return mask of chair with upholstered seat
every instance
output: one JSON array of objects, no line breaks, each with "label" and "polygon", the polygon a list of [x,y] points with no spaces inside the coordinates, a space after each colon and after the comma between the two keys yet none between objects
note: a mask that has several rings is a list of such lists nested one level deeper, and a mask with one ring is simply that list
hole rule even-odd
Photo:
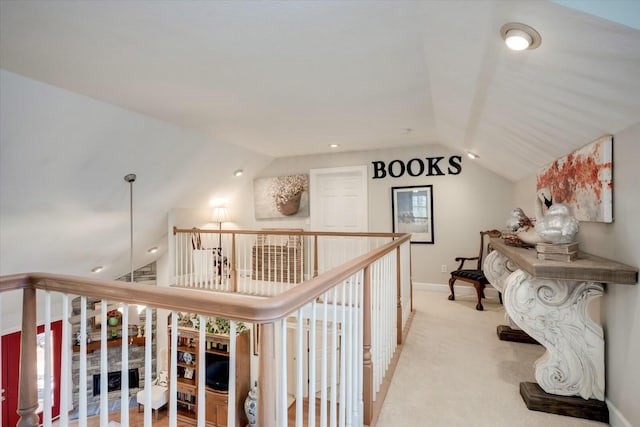
[{"label": "chair with upholstered seat", "polygon": [[[484,260],[482,255],[487,254],[492,250],[487,238],[487,247],[485,251],[485,236],[494,237],[500,237],[501,232],[497,230],[480,231],[480,250],[478,256],[469,258],[463,257],[456,257],[455,261],[460,262],[457,270],[450,272],[451,276],[449,280],[449,285],[451,293],[448,300],[455,301],[454,283],[459,280],[472,284],[476,290],[478,303],[477,301],[476,310],[483,311],[482,298],[485,298],[484,291],[486,285],[490,283],[483,273],[482,264]],[[465,261],[477,260],[477,265],[475,269],[463,269]],[[500,304],[503,301],[499,292]]]},{"label": "chair with upholstered seat", "polygon": [[[154,412],[156,420],[157,419],[159,410],[168,403],[168,384],[166,371],[161,371],[156,379],[152,382],[151,393],[151,407]],[[140,412],[140,408],[144,405],[145,399],[145,390],[143,389],[138,392],[136,396],[138,407],[138,412]]]}]

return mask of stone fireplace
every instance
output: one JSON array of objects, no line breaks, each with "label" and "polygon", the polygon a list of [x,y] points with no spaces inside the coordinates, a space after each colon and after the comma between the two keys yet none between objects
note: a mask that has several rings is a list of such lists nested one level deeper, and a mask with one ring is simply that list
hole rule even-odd
[{"label": "stone fireplace", "polygon": [[[81,388],[79,382],[80,378],[79,365],[80,356],[77,346],[72,352],[72,377],[73,385],[72,396],[74,407],[74,412],[71,417],[77,417],[79,397],[80,392],[87,394],[87,416],[99,414],[100,404],[100,383],[101,345],[100,340],[101,328],[95,324],[94,315],[87,315],[87,334],[91,342],[88,346],[87,355],[87,383]],[[121,404],[120,377],[121,373],[122,347],[119,337],[113,338],[108,334],[107,350],[108,380],[109,387],[108,391],[109,411],[119,411]],[[144,339],[140,338],[129,344],[128,352],[129,386],[129,406],[136,406],[135,396],[144,383],[145,351]],[[134,272],[134,280],[147,283],[155,283],[155,262]],[[152,330],[147,332],[153,334],[152,355],[152,377],[156,378],[156,310],[152,310]],[[78,319],[76,323],[72,323],[72,338],[76,336],[80,329],[79,315],[80,311],[80,296],[72,300],[72,310],[74,318]],[[95,304],[101,302],[96,299],[87,297],[87,311],[93,311]],[[130,325],[128,332],[130,338],[136,337],[138,330],[134,325]],[[141,323],[145,321],[143,310],[140,316]],[[130,275],[125,275],[122,280],[130,279]]]},{"label": "stone fireplace", "polygon": [[[108,388],[107,392],[121,390],[121,371],[116,371],[112,372],[108,372],[108,378],[107,382]],[[129,388],[139,388],[140,384],[139,377],[139,371],[136,367],[128,370],[128,380]],[[100,384],[101,386],[101,374],[93,374],[93,396],[99,396],[101,393]]]}]

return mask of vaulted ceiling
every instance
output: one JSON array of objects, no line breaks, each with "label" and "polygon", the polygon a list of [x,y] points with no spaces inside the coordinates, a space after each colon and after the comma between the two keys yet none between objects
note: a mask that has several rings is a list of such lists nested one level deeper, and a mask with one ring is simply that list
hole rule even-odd
[{"label": "vaulted ceiling", "polygon": [[[0,6],[0,66],[7,71],[133,111],[192,132],[209,141],[238,147],[268,158],[327,152],[328,143],[340,144],[339,150],[349,151],[437,143],[463,153],[468,149],[477,153],[483,166],[513,181],[534,174],[539,167],[605,134],[613,134],[640,121],[640,26],[629,20],[638,7],[618,2],[590,2],[610,11],[622,11],[623,24],[548,1],[277,1],[252,2],[200,1],[1,1]],[[498,29],[506,22],[524,22],[542,35],[542,45],[536,50],[517,52],[506,50]],[[70,156],[68,168],[88,169],[102,165],[100,156]],[[82,142],[71,140],[56,150],[74,153]],[[88,193],[77,193],[73,201],[81,206]],[[143,168],[145,153],[131,150]],[[15,202],[4,198],[4,208]],[[620,5],[632,8],[626,15]]]}]

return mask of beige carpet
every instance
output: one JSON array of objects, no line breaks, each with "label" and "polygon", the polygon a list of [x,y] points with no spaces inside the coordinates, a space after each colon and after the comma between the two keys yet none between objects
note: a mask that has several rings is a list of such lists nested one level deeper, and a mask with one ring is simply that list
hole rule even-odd
[{"label": "beige carpet", "polygon": [[519,393],[519,382],[534,381],[533,362],[545,352],[542,346],[499,341],[495,333],[496,326],[504,323],[504,310],[496,298],[488,298],[484,304],[485,312],[475,311],[475,296],[460,296],[456,302],[448,301],[445,293],[417,291],[414,298],[415,317],[376,427],[428,426],[435,427],[603,427],[608,424],[528,410]]}]

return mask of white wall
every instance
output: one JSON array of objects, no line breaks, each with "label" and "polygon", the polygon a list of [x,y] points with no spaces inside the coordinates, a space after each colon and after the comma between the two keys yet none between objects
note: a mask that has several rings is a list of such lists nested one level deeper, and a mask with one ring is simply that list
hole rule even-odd
[{"label": "white wall", "polygon": [[[640,369],[636,368],[640,357],[640,289],[638,285],[607,284],[601,303],[602,309],[601,317],[604,329],[606,346],[606,397],[609,403],[612,427],[640,426],[640,407],[637,400],[640,395]],[[636,267],[640,266],[640,194],[638,162],[640,158],[640,123],[614,134],[614,222],[610,224],[590,222],[582,222],[578,238],[581,250]],[[513,204],[533,213],[533,205],[535,198],[535,176],[518,181],[514,187]]]},{"label": "white wall", "polygon": [[[153,118],[12,73],[0,69],[0,232],[0,275],[36,271],[97,277],[111,279],[129,272],[129,186],[122,177],[129,173],[137,174],[134,190],[134,259],[136,266],[146,265],[153,258],[145,251],[164,238],[168,210],[177,207],[207,207],[210,199],[232,194],[243,184],[232,175],[234,170],[240,168],[253,175],[272,160],[269,156],[217,140],[212,140],[194,132]],[[94,275],[89,271],[98,264],[106,267],[101,273]]]},{"label": "white wall", "polygon": [[[372,179],[373,174],[372,161],[382,160],[386,163],[396,159],[407,161],[413,158],[445,156],[443,164],[450,155],[461,155],[439,145],[425,145],[421,146],[361,152],[334,153],[322,155],[300,156],[276,159],[259,173],[259,177],[266,177],[298,173],[309,173],[309,169],[362,165],[367,165],[369,173],[368,189],[369,211],[369,231],[392,232],[391,188],[395,186],[433,185],[434,201],[434,229],[435,245],[412,244],[413,281],[425,283],[447,283],[449,274],[441,272],[441,265],[447,264],[447,271],[455,268],[454,258],[458,256],[475,256],[478,252],[480,230],[503,227],[511,208],[512,183],[492,173],[466,157],[462,158],[462,172],[458,175],[412,177],[407,175],[399,178],[386,177],[382,179]],[[232,208],[235,224],[240,227],[257,229],[271,227],[294,228],[309,228],[309,218],[297,220],[282,219],[257,221],[254,217],[252,184],[248,182]]]},{"label": "white wall", "polygon": [[[0,305],[0,313],[2,317],[0,332],[0,336],[16,332],[21,330],[22,322],[22,300],[23,294],[22,290],[19,290],[2,293],[2,301]],[[62,294],[51,292],[51,313],[52,321],[56,321],[61,319],[62,307]],[[37,324],[40,325],[44,324],[44,309],[45,293],[41,291],[37,291]]]}]

